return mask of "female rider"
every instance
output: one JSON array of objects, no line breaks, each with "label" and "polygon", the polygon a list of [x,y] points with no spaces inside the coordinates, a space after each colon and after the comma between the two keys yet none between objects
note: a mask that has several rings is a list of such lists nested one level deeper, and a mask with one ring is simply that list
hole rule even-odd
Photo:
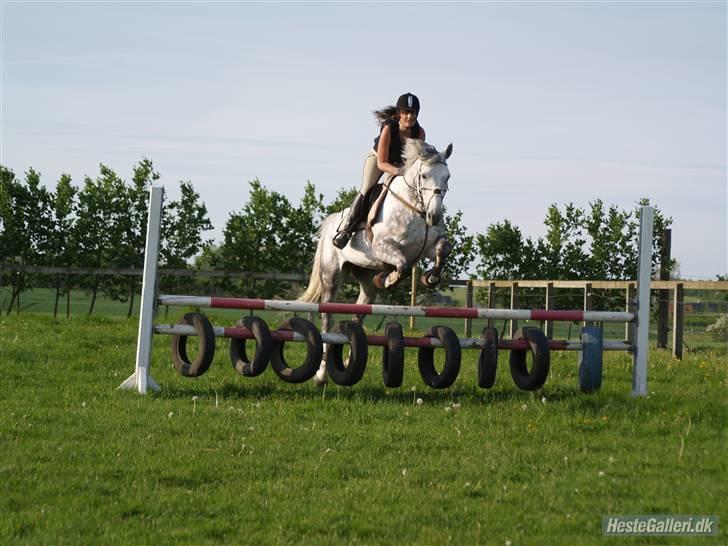
[{"label": "female rider", "polygon": [[338,248],[343,249],[347,244],[356,226],[363,218],[365,211],[365,196],[374,186],[384,172],[388,173],[394,176],[402,174],[402,147],[408,137],[425,141],[425,131],[417,122],[420,106],[419,99],[411,93],[405,93],[399,97],[395,106],[390,106],[374,111],[375,118],[382,124],[379,136],[375,138],[373,149],[369,151],[364,164],[362,184],[350,208],[347,216],[340,226],[333,239],[333,244]]}]

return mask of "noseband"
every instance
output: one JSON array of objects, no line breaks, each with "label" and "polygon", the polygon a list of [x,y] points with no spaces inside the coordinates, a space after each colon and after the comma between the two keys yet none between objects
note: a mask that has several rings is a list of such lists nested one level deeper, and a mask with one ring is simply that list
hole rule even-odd
[{"label": "noseband", "polygon": [[[427,209],[428,209],[431,201],[436,195],[440,195],[444,196],[447,190],[435,187],[424,187],[422,184],[422,162],[420,162],[414,188],[407,183],[406,179],[403,178],[405,183],[415,194],[418,203],[422,206],[420,216],[425,217]],[[431,196],[425,204],[424,192],[427,191],[432,192]],[[438,161],[438,163],[447,164],[443,161]]]}]

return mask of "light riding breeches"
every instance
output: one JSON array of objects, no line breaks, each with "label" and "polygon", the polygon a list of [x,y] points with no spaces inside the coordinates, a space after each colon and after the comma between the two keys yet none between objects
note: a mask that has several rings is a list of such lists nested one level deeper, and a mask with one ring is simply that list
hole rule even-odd
[{"label": "light riding breeches", "polygon": [[363,170],[362,183],[359,191],[362,195],[366,195],[377,183],[383,173],[384,172],[377,167],[377,156],[375,150],[370,150],[365,160]]}]

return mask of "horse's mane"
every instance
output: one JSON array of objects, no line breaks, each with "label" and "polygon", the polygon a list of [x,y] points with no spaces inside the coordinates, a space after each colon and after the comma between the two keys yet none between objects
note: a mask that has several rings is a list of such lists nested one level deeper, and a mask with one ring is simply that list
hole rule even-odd
[{"label": "horse's mane", "polygon": [[440,157],[440,154],[434,146],[421,140],[417,139],[407,138],[403,148],[402,156],[404,160],[404,166],[405,170],[409,169],[418,159],[422,159],[424,161],[440,161],[444,163],[446,162]]}]

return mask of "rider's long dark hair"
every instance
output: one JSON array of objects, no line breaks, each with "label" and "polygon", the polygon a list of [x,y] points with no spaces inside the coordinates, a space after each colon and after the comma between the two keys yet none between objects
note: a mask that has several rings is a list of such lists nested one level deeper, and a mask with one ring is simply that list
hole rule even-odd
[{"label": "rider's long dark hair", "polygon": [[378,124],[382,124],[387,121],[394,119],[395,120],[399,119],[398,109],[395,105],[390,105],[372,112]]}]

